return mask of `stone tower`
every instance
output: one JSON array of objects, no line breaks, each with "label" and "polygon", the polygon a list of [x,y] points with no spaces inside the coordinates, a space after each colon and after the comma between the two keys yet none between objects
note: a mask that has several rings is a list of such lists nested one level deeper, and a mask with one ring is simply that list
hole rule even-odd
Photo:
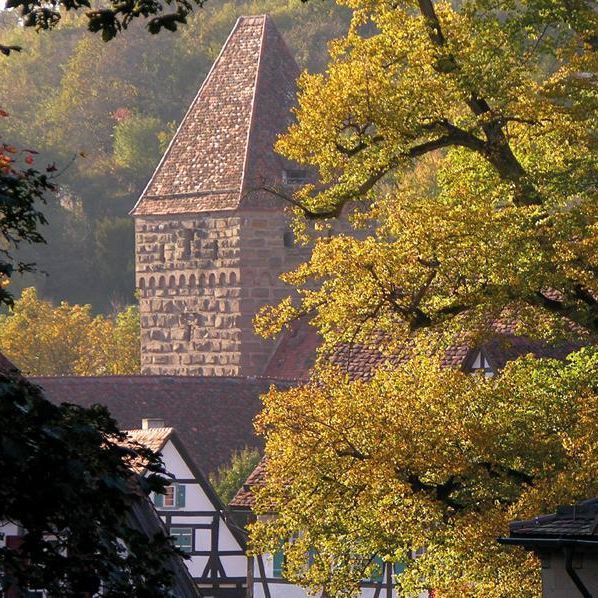
[{"label": "stone tower", "polygon": [[289,185],[302,183],[306,172],[275,154],[272,148],[278,134],[288,127],[295,98],[298,67],[269,16],[240,17],[184,118],[169,147],[132,212],[136,230],[136,282],[140,297],[142,373],[180,375],[259,375],[264,371],[274,345],[254,335],[251,319],[263,304],[277,301],[291,292],[278,278],[280,273],[293,267],[303,256],[303,250],[292,245],[282,201],[258,189],[267,185]]}]

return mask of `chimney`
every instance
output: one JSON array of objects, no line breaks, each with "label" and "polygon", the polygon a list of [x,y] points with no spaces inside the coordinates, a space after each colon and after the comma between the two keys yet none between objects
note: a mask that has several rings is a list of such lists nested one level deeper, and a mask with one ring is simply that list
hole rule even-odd
[{"label": "chimney", "polygon": [[142,430],[146,430],[154,428],[161,428],[165,427],[163,419],[159,418],[142,418]]}]

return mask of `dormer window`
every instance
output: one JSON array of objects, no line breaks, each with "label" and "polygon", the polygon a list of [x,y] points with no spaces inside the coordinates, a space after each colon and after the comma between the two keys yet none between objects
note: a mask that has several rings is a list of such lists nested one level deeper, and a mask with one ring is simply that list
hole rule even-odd
[{"label": "dormer window", "polygon": [[305,184],[307,181],[307,171],[300,169],[285,169],[282,174],[283,184],[291,186],[296,186]]},{"label": "dormer window", "polygon": [[483,373],[486,378],[491,377],[495,375],[495,372],[482,351],[479,351],[474,360],[473,360],[469,369],[470,372],[478,372]]}]

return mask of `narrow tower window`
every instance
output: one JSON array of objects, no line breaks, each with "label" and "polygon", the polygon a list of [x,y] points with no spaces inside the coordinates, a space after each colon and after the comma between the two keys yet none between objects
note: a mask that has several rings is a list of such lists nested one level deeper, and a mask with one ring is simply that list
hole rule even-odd
[{"label": "narrow tower window", "polygon": [[304,185],[307,181],[307,171],[300,169],[285,169],[282,174],[283,184],[292,186],[297,185]]},{"label": "narrow tower window", "polygon": [[491,377],[495,374],[494,370],[488,361],[488,360],[481,350],[476,356],[471,365],[468,371],[475,372],[479,372],[483,373],[485,377]]}]

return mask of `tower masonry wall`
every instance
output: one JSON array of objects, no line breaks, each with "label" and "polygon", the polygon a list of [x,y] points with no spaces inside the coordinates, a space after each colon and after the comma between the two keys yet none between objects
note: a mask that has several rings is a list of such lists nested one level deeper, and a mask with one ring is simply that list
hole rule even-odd
[{"label": "tower masonry wall", "polygon": [[274,341],[260,339],[253,331],[253,318],[262,305],[276,302],[290,293],[290,288],[279,280],[279,275],[296,265],[305,255],[305,249],[285,246],[285,234],[289,230],[284,212],[258,209],[253,210],[213,212],[193,215],[136,217],[136,283],[139,294],[141,322],[141,372],[147,374],[176,375],[258,375],[262,373],[274,347]]}]

